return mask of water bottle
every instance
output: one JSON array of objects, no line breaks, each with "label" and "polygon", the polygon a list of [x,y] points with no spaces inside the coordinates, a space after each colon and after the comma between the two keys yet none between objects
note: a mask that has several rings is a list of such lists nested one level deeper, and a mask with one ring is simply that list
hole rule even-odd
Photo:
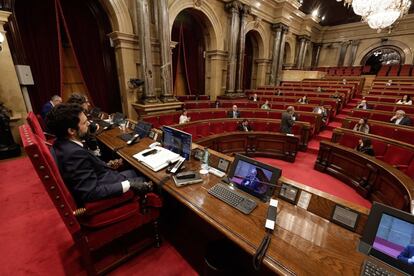
[{"label": "water bottle", "polygon": [[202,169],[207,170],[208,170],[209,166],[209,152],[207,146],[204,150],[203,160],[203,164]]}]

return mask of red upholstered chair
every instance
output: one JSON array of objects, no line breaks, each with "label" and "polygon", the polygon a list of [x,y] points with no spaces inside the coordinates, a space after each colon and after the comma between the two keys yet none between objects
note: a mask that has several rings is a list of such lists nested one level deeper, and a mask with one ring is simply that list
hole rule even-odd
[{"label": "red upholstered chair", "polygon": [[[86,204],[83,208],[78,207],[62,179],[56,164],[49,150],[41,139],[33,133],[28,125],[22,125],[19,129],[24,148],[48,194],[80,253],[87,271],[89,275],[104,274],[114,267],[145,248],[155,244],[159,245],[160,240],[157,229],[157,219],[159,215],[159,209],[163,204],[157,195],[151,193],[147,195],[145,206],[141,204],[139,198],[131,192],[125,193],[121,196],[106,199]],[[136,230],[143,230],[152,224],[155,228],[155,235],[146,239],[140,238],[139,246],[126,241],[129,236],[131,239]],[[110,259],[112,263],[108,264],[108,256],[102,258],[104,250],[108,251],[108,244],[113,245],[113,241],[123,237],[122,250],[116,250],[115,245],[110,247]]]},{"label": "red upholstered chair", "polygon": [[148,122],[152,124],[154,128],[159,128],[161,126],[159,122],[159,116],[148,116],[146,117],[142,117],[142,120],[146,122]]},{"label": "red upholstered chair", "polygon": [[267,122],[259,121],[255,121],[251,123],[252,127],[253,130],[256,131],[268,131],[268,127]]},{"label": "red upholstered chair", "polygon": [[[210,135],[210,123],[206,122],[204,123],[197,124],[197,136],[196,138],[202,138]],[[195,138],[195,137],[193,137],[193,141]]]},{"label": "red upholstered chair", "polygon": [[383,161],[388,163],[400,169],[402,169],[400,168],[406,169],[412,160],[414,156],[414,152],[408,149],[401,147],[400,147],[393,145],[389,145],[387,150],[384,156]]},{"label": "red upholstered chair", "polygon": [[345,133],[341,138],[339,142],[339,144],[352,149],[356,148],[356,147],[358,144],[359,137],[351,134]]},{"label": "red upholstered chair", "polygon": [[179,114],[162,114],[164,115],[159,115],[159,123],[161,126],[166,125],[168,126],[169,125],[177,124],[179,121]]},{"label": "red upholstered chair", "polygon": [[373,134],[380,136],[391,138],[393,138],[394,134],[394,128],[391,127],[386,125],[375,124],[370,126],[370,133]]},{"label": "red upholstered chair", "polygon": [[53,143],[54,137],[53,135],[45,133],[39,121],[37,116],[32,112],[29,112],[26,119],[33,133],[34,133],[39,136],[42,140],[46,142],[50,145]]},{"label": "red upholstered chair", "polygon": [[232,121],[225,121],[224,124],[224,128],[225,132],[233,132],[238,130],[238,122],[234,120],[230,120]]},{"label": "red upholstered chair", "polygon": [[388,144],[385,143],[385,142],[374,139],[371,140],[371,141],[375,155],[376,158],[382,160],[383,160],[385,154],[388,148]]},{"label": "red upholstered chair", "polygon": [[210,123],[210,130],[209,130],[211,135],[223,133],[224,131],[224,123],[220,121],[214,121]]},{"label": "red upholstered chair", "polygon": [[392,116],[392,115],[377,113],[373,113],[370,118],[372,120],[382,121],[385,122],[389,122],[389,121]]},{"label": "red upholstered chair", "polygon": [[409,144],[413,144],[414,138],[414,130],[413,130],[410,128],[405,129],[401,128],[395,128],[393,137],[392,138],[396,140],[404,142]]}]

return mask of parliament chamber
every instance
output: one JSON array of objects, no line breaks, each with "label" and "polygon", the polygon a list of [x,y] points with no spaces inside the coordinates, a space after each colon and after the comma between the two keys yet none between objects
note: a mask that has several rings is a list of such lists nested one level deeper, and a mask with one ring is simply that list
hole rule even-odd
[{"label": "parliament chamber", "polygon": [[[404,0],[366,1],[370,5],[357,9],[365,1],[348,0],[46,0],[40,1],[0,0],[0,188],[1,220],[0,274],[36,275],[363,275],[367,263],[374,255],[359,242],[373,228],[371,207],[379,203],[412,217],[414,209],[414,5]],[[131,170],[153,186],[146,194],[138,193],[132,179],[117,184],[121,192],[86,202],[80,201],[73,185],[83,191],[87,182],[73,183],[55,150],[62,139],[56,131],[65,127],[65,140],[80,147],[110,171]],[[394,275],[412,275],[414,256],[408,256],[408,271],[395,264],[414,241],[414,226],[403,226],[388,219],[373,236],[389,255],[382,261]],[[255,206],[248,215],[212,193],[219,183],[249,199]],[[55,110],[76,105],[83,110],[75,120],[77,125],[53,125]],[[164,150],[182,155],[156,166],[163,157],[149,159]],[[96,190],[100,189],[96,164],[89,176]],[[249,190],[245,181],[252,175],[261,188]],[[87,134],[81,136],[81,114],[85,114]],[[236,167],[241,161],[257,166],[254,170]],[[400,13],[388,25],[388,12]],[[72,174],[84,173],[81,165]],[[402,236],[402,229],[411,229],[409,234]],[[185,181],[188,175],[198,181]],[[179,186],[179,176],[186,184]],[[258,189],[270,194],[266,198]],[[78,164],[90,162],[82,158]]]}]

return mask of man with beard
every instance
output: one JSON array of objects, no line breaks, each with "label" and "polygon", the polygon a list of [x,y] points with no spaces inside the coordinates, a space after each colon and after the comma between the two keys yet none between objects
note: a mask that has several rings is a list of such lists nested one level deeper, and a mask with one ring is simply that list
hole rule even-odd
[{"label": "man with beard", "polygon": [[82,206],[85,203],[120,195],[131,189],[139,194],[143,194],[151,190],[151,183],[144,182],[143,177],[138,177],[134,170],[130,170],[119,172],[112,167],[101,160],[84,147],[82,140],[88,131],[89,123],[82,107],[77,104],[62,104],[53,108],[47,115],[47,124],[48,128],[57,138],[51,150],[59,168],[61,174],[66,185],[71,192],[78,204]]}]

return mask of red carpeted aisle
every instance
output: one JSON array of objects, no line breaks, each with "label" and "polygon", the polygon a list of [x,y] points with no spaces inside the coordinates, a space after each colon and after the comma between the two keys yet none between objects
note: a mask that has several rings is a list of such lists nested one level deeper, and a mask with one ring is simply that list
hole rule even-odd
[{"label": "red carpeted aisle", "polygon": [[295,163],[291,163],[280,160],[265,158],[255,158],[263,162],[282,169],[282,176],[333,195],[368,208],[371,208],[371,203],[367,200],[361,197],[354,189],[333,177],[327,174],[314,170],[313,167],[315,163],[317,155],[303,152],[298,152]]},{"label": "red carpeted aisle", "polygon": [[[28,158],[22,158],[9,161],[0,162],[1,179],[0,184],[0,219],[1,223],[0,234],[1,239],[0,254],[0,275],[86,275],[81,267],[79,255],[75,249],[71,238],[34,171]],[[152,248],[139,255],[110,274],[112,275],[198,275],[179,253],[165,240],[161,248]]]}]

